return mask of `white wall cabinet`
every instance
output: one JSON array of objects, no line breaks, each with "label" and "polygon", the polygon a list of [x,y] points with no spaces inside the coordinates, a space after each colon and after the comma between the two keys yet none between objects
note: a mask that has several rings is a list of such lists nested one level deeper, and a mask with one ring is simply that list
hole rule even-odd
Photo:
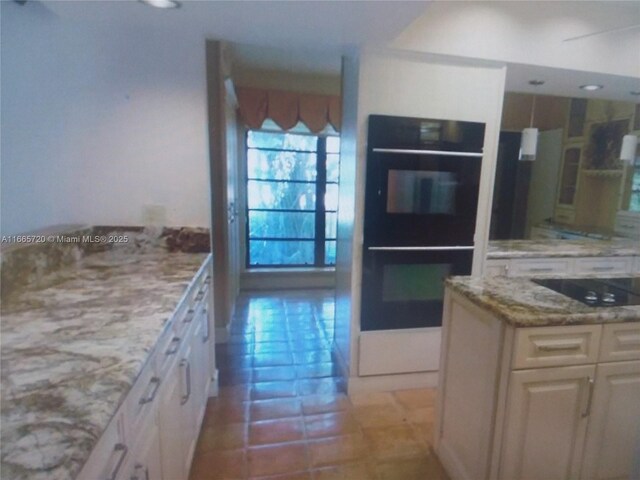
[{"label": "white wall cabinet", "polygon": [[438,455],[453,480],[629,480],[640,439],[640,322],[604,324],[517,328],[504,322],[460,296],[447,290],[443,328],[443,346],[435,444]]},{"label": "white wall cabinet", "polygon": [[210,351],[211,320],[209,316],[211,295],[209,278],[210,256],[194,279],[140,374],[77,478],[81,480],[111,479],[116,480],[187,480],[206,406],[213,372]]}]

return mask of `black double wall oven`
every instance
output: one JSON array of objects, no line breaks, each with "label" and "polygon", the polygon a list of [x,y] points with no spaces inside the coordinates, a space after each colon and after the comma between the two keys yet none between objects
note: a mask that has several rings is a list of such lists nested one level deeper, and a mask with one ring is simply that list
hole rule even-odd
[{"label": "black double wall oven", "polygon": [[361,329],[365,331],[440,326],[441,322],[445,279],[449,275],[466,275],[471,274],[483,144],[485,126],[481,123],[371,115],[368,126],[361,309]]}]

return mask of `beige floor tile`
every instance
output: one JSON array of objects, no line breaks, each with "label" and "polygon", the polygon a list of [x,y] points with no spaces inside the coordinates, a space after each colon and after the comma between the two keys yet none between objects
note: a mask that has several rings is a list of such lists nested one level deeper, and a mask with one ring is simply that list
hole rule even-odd
[{"label": "beige floor tile", "polygon": [[358,462],[356,463],[350,463],[339,465],[335,465],[321,468],[313,471],[313,480],[373,480],[375,479],[373,467],[364,462]]},{"label": "beige floor tile", "polygon": [[326,466],[349,462],[360,461],[365,460],[366,453],[366,448],[364,438],[360,433],[317,440],[308,442],[311,464],[314,467]]},{"label": "beige floor tile", "polygon": [[427,407],[423,408],[418,408],[404,411],[403,415],[410,423],[419,424],[433,424],[435,417],[435,412],[433,407]]},{"label": "beige floor tile", "polygon": [[379,462],[375,467],[375,472],[377,480],[449,480],[443,468],[435,456],[431,455],[423,455],[422,457],[391,461],[387,462]]},{"label": "beige floor tile", "polygon": [[358,433],[360,428],[354,416],[348,411],[337,412],[308,416],[304,417],[306,433],[308,438],[316,438],[327,437]]},{"label": "beige floor tile", "polygon": [[370,449],[370,453],[378,460],[417,456],[425,451],[424,443],[419,440],[413,429],[409,426],[392,426],[388,427],[369,428],[363,430],[366,441]]},{"label": "beige floor tile", "polygon": [[306,447],[304,443],[299,442],[279,445],[271,445],[249,448],[247,453],[249,476],[255,477],[299,472],[308,470],[308,464]]},{"label": "beige floor tile", "polygon": [[431,422],[427,424],[411,424],[418,438],[424,441],[429,445],[433,445],[435,433],[434,426]]},{"label": "beige floor tile", "polygon": [[340,394],[316,395],[302,397],[302,410],[305,415],[310,415],[348,410],[351,406],[348,397],[344,394],[338,393]]},{"label": "beige floor tile", "polygon": [[369,393],[357,393],[349,395],[349,399],[354,406],[386,405],[391,405],[395,403],[394,397],[391,392],[373,392]]},{"label": "beige floor tile", "polygon": [[195,455],[190,474],[190,480],[241,480],[246,478],[247,469],[246,456],[246,452],[240,448],[236,450],[212,451],[202,453]]},{"label": "beige floor tile", "polygon": [[416,409],[430,407],[434,407],[437,390],[432,388],[421,388],[419,389],[411,389],[394,391],[393,395],[400,405],[407,409]]},{"label": "beige floor tile", "polygon": [[269,420],[256,422],[249,424],[249,445],[259,445],[288,442],[300,440],[304,439],[304,425],[301,417],[293,418],[286,418],[274,420]]},{"label": "beige floor tile", "polygon": [[279,475],[275,475],[255,477],[249,477],[250,480],[313,480],[312,472],[301,472],[297,473]]},{"label": "beige floor tile", "polygon": [[402,425],[406,423],[402,414],[403,412],[395,405],[386,404],[384,405],[371,405],[354,407],[353,412],[360,425],[366,428],[373,427],[377,427],[397,425]]},{"label": "beige floor tile", "polygon": [[204,425],[201,431],[197,446],[198,451],[207,452],[211,450],[226,450],[242,448],[246,447],[247,435],[247,423],[228,423],[230,424],[210,425]]},{"label": "beige floor tile", "polygon": [[251,402],[250,407],[250,417],[251,421],[255,421],[280,418],[298,416],[302,414],[301,401],[297,398],[287,398],[283,399],[277,399]]}]

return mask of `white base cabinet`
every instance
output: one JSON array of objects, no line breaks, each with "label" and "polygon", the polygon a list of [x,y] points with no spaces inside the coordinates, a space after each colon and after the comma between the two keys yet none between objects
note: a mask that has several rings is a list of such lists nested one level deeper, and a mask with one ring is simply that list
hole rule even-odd
[{"label": "white base cabinet", "polygon": [[500,478],[513,479],[543,480],[579,478],[582,449],[587,427],[588,408],[590,385],[593,381],[595,365],[515,371],[511,373],[509,381],[509,393],[507,403],[503,453],[501,457]]},{"label": "white base cabinet", "polygon": [[210,256],[198,272],[132,388],[99,441],[78,477],[83,480],[187,480],[207,402],[214,370],[210,352],[210,308],[211,294],[209,284]]},{"label": "white base cabinet", "polygon": [[541,277],[552,275],[603,275],[634,274],[639,272],[636,264],[640,261],[640,257],[628,256],[600,257],[547,257],[500,259],[487,259],[484,266],[484,276]]},{"label": "white base cabinet", "polygon": [[630,480],[640,447],[640,322],[609,324],[514,328],[457,294],[446,290],[443,329],[443,341],[435,435],[436,451],[452,480]]}]

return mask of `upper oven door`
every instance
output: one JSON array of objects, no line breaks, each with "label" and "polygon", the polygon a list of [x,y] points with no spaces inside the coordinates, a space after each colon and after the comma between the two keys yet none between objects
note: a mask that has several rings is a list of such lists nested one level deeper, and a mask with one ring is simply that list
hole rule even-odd
[{"label": "upper oven door", "polygon": [[365,201],[364,246],[465,246],[472,245],[475,228],[481,167],[481,154],[425,153],[411,152],[391,153],[371,149],[368,156]]}]

